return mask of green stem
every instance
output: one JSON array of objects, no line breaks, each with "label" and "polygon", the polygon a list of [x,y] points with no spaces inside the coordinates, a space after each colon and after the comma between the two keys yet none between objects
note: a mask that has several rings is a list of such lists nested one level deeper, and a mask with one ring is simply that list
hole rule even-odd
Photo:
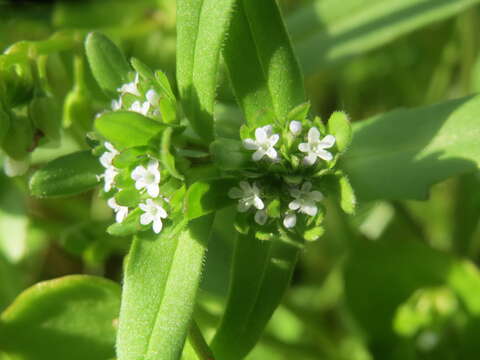
[{"label": "green stem", "polygon": [[196,322],[192,320],[189,330],[188,339],[198,358],[198,359],[203,360],[214,360],[214,356],[205,339],[201,331]]}]

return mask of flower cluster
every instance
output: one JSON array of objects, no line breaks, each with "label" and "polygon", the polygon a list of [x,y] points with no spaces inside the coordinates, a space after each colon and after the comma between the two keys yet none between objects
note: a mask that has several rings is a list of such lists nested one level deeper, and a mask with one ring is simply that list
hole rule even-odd
[{"label": "flower cluster", "polygon": [[[138,191],[140,196],[144,201],[139,203],[138,207],[144,212],[140,217],[140,225],[149,225],[151,222],[154,233],[159,233],[163,227],[162,220],[167,217],[167,212],[162,205],[167,199],[160,196],[160,183],[161,177],[158,160],[152,158],[144,165],[140,164],[134,167],[130,173],[130,177],[133,182],[134,188]],[[104,146],[106,150],[100,157],[100,163],[104,166],[105,170],[101,177],[104,182],[104,193],[117,193],[123,189],[116,184],[116,178],[122,170],[117,168],[113,164],[113,160],[121,153],[110,143],[105,141]],[[119,205],[115,197],[110,197],[107,202],[108,206],[117,214],[115,218],[117,223],[122,223],[128,215],[130,210],[128,206]]]},{"label": "flower cluster", "polygon": [[[348,143],[349,122],[344,113],[335,112],[330,119],[328,128],[317,118],[311,120],[307,118],[307,111],[301,111],[303,115],[283,122],[283,126],[276,122],[254,128],[244,125],[240,131],[242,151],[247,159],[239,163],[235,175],[243,178],[237,186],[231,188],[228,194],[230,198],[237,201],[237,210],[242,218],[249,212],[254,214],[253,219],[262,233],[273,231],[277,225],[287,230],[296,232],[305,238],[317,239],[323,231],[322,225],[324,210],[322,203],[325,193],[329,192],[337,185],[331,185],[342,181],[346,189],[350,185],[340,170],[334,169],[337,159]],[[338,146],[337,137],[338,133],[342,138],[342,143]],[[353,193],[349,187],[352,205],[354,200]],[[228,164],[227,170],[232,169],[232,165]],[[305,110],[309,105],[303,105]]]},{"label": "flower cluster", "polygon": [[112,100],[111,107],[113,111],[126,110],[136,112],[146,116],[157,117],[161,116],[158,107],[160,97],[155,89],[146,85],[147,87],[140,81],[140,75],[136,72],[133,81],[122,85],[122,86],[116,90],[119,92],[119,98]]}]

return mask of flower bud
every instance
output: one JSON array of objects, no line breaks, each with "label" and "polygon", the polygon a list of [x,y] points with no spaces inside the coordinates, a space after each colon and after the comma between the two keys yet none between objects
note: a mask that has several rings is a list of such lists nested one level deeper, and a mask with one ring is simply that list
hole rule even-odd
[{"label": "flower bud", "polygon": [[16,116],[12,114],[11,119],[10,126],[2,144],[2,148],[7,154],[9,156],[17,160],[22,160],[32,151],[35,145],[34,142],[34,129],[31,121],[28,117],[22,116]]},{"label": "flower bud", "polygon": [[28,114],[33,123],[34,126],[41,131],[43,135],[45,135],[48,140],[55,141],[59,141],[60,135],[61,120],[57,104],[54,98],[49,96],[38,96],[31,101],[28,108]]}]

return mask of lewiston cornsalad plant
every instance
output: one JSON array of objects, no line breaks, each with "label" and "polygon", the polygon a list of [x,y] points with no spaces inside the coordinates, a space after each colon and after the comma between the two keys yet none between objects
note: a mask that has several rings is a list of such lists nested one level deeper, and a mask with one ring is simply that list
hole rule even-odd
[{"label": "lewiston cornsalad plant", "polygon": [[[0,55],[0,141],[5,177],[0,178],[0,227],[4,233],[26,233],[18,218],[6,215],[23,213],[16,206],[26,198],[13,184],[28,191],[33,232],[24,237],[34,252],[43,245],[40,234],[62,232],[61,245],[73,254],[83,253],[88,275],[70,275],[34,285],[17,296],[16,282],[21,282],[0,250],[0,288],[0,311],[0,360],[87,359],[95,360],[258,359],[472,359],[478,348],[480,276],[476,267],[474,245],[459,243],[455,258],[419,242],[407,240],[402,227],[408,228],[416,240],[426,236],[399,200],[426,198],[431,185],[456,175],[478,172],[480,161],[480,97],[473,95],[428,106],[390,111],[353,124],[345,111],[333,111],[324,119],[315,115],[305,91],[304,76],[384,44],[402,35],[475,6],[478,0],[311,1],[285,19],[276,0],[182,0],[144,1],[133,3],[115,1],[55,4],[52,20],[61,29],[45,40],[15,42]],[[128,58],[116,43],[147,34],[155,45],[149,64],[158,57],[174,60],[175,78],[170,69],[154,70],[136,57]],[[311,263],[319,263],[330,250],[336,259],[320,288],[294,286],[293,296],[287,293],[300,257],[299,275]],[[215,273],[228,278],[228,290],[213,301],[207,261],[226,244],[225,237],[235,243],[231,263]],[[480,216],[480,200],[465,190],[461,202],[468,220],[453,231],[458,238],[474,239]],[[97,266],[122,246],[130,248],[122,263],[122,279],[102,275]],[[452,69],[451,51],[445,51],[428,93],[434,95]],[[480,40],[471,30],[478,19],[478,7],[459,31],[469,45]],[[335,239],[331,248],[310,256],[314,245],[329,236]],[[461,65],[467,75],[475,71],[467,59]],[[474,189],[479,179],[471,176],[465,188]],[[318,322],[318,306],[330,315]],[[160,40],[149,33],[161,25]],[[341,330],[324,327],[329,322],[341,324]],[[116,28],[115,17],[125,19]],[[350,93],[362,105],[361,95]],[[90,246],[91,238],[102,239]],[[341,245],[349,250],[336,253]],[[400,226],[392,213],[401,218]]]}]

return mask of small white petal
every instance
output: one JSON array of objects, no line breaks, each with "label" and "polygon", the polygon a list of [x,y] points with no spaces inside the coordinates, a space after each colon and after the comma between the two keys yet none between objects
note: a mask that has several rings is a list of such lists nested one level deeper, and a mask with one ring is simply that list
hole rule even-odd
[{"label": "small white petal", "polygon": [[304,204],[301,209],[301,213],[302,212],[310,216],[314,216],[316,215],[318,210],[316,206],[312,203],[308,203],[310,204]]},{"label": "small white petal", "polygon": [[311,190],[312,186],[311,182],[307,181],[305,182],[304,182],[301,188],[301,191],[304,192],[309,192]]},{"label": "small white petal", "polygon": [[257,161],[261,160],[264,156],[266,152],[262,149],[258,149],[252,156],[253,161]]},{"label": "small white petal", "polygon": [[240,181],[239,185],[241,189],[245,192],[250,192],[252,188],[251,187],[249,183],[245,181]]},{"label": "small white petal", "polygon": [[302,130],[302,123],[299,121],[294,120],[290,122],[289,127],[290,130],[292,134],[296,136],[300,134]]},{"label": "small white petal", "polygon": [[303,161],[305,165],[310,166],[314,164],[316,160],[317,156],[314,154],[310,153],[306,156],[305,156]]},{"label": "small white petal", "polygon": [[265,125],[267,126],[263,126],[262,128],[266,134],[267,136],[271,136],[273,131],[273,129],[272,125]]},{"label": "small white petal", "polygon": [[257,143],[260,142],[265,142],[267,139],[267,133],[264,128],[257,128],[255,131],[255,135]]},{"label": "small white petal", "polygon": [[308,143],[301,143],[298,145],[298,149],[302,152],[308,152],[310,151],[310,147]]},{"label": "small white petal", "polygon": [[296,215],[292,213],[288,214],[286,214],[285,219],[284,217],[283,223],[286,228],[293,228],[296,224]]},{"label": "small white petal", "polygon": [[262,210],[264,208],[264,204],[262,200],[259,198],[261,197],[255,196],[253,201],[254,207],[260,210]]},{"label": "small white petal", "polygon": [[146,96],[147,101],[152,105],[156,105],[157,104],[159,100],[159,96],[154,89],[151,89],[147,91]]},{"label": "small white petal", "polygon": [[320,136],[320,132],[319,131],[316,127],[311,127],[313,128],[310,128],[307,136],[308,138],[308,142],[310,143],[314,142],[318,142]]},{"label": "small white petal", "polygon": [[155,183],[156,184],[151,184],[147,186],[146,187],[147,192],[150,196],[154,198],[158,197],[159,193],[159,185]]},{"label": "small white petal", "polygon": [[134,180],[138,180],[144,176],[146,172],[146,170],[143,166],[139,165],[140,166],[135,167],[131,174],[131,178]]},{"label": "small white petal", "polygon": [[272,147],[270,148],[266,151],[266,155],[271,159],[273,160],[277,159],[277,151]]},{"label": "small white petal", "polygon": [[161,232],[163,225],[161,220],[159,219],[155,219],[153,222],[153,231],[158,234],[159,233]]},{"label": "small white petal", "polygon": [[331,161],[333,159],[333,155],[329,152],[324,150],[320,150],[316,152],[316,156],[326,161]]},{"label": "small white petal", "polygon": [[147,225],[153,221],[154,219],[154,217],[149,213],[145,213],[140,216],[140,224],[143,225]]},{"label": "small white petal", "polygon": [[122,223],[127,216],[128,214],[128,207],[121,206],[117,213],[116,214],[116,222],[118,223]]},{"label": "small white petal", "polygon": [[290,202],[289,205],[288,204],[290,210],[294,210],[294,211],[299,209],[301,207],[301,203],[297,200],[294,200]]},{"label": "small white petal", "polygon": [[255,150],[259,147],[258,146],[254,140],[249,138],[244,140],[243,141],[243,146],[248,150]]},{"label": "small white petal", "polygon": [[278,141],[280,137],[279,136],[278,134],[273,134],[269,139],[270,146],[274,146]]},{"label": "small white petal", "polygon": [[334,136],[332,135],[327,135],[320,141],[319,146],[321,146],[323,148],[328,148],[332,147],[335,143],[336,140]]},{"label": "small white petal", "polygon": [[238,199],[242,197],[243,195],[243,191],[240,189],[236,187],[232,188],[231,188],[228,193],[228,196],[233,199]]}]

